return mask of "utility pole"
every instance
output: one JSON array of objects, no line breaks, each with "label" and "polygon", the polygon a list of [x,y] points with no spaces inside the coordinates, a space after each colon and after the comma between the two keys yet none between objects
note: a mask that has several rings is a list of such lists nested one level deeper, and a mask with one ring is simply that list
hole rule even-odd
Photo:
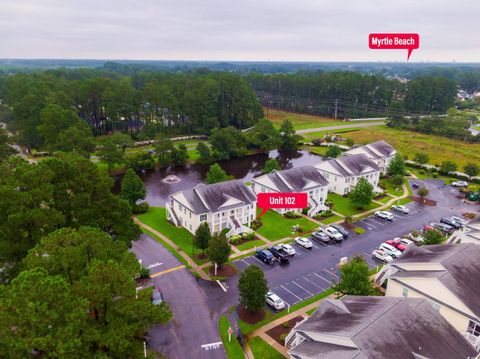
[{"label": "utility pole", "polygon": [[335,102],[335,111],[334,118],[337,119],[338,109],[338,101],[340,100],[336,99]]}]

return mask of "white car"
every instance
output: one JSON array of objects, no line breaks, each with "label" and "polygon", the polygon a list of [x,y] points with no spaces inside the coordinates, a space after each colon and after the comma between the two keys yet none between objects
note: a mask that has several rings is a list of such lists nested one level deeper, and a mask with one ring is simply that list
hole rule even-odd
[{"label": "white car", "polygon": [[313,245],[311,241],[307,238],[301,237],[296,237],[294,241],[299,245],[307,249],[309,249],[313,247]]},{"label": "white car", "polygon": [[332,227],[329,227],[325,229],[325,233],[332,239],[338,242],[343,240],[343,235],[336,229]]},{"label": "white car", "polygon": [[289,244],[282,244],[281,247],[285,252],[291,256],[294,256],[296,253],[295,249]]},{"label": "white car", "polygon": [[394,217],[393,214],[387,211],[376,211],[375,214],[375,216],[384,220],[391,221],[392,221]]},{"label": "white car", "polygon": [[402,244],[407,247],[414,244],[414,242],[412,240],[404,238],[396,238],[393,240],[401,244]]},{"label": "white car", "polygon": [[408,214],[409,212],[409,208],[403,205],[395,205],[391,207],[391,209],[401,213],[404,214]]},{"label": "white car", "polygon": [[419,235],[414,235],[413,233],[409,233],[407,238],[418,244],[420,244],[426,239],[423,236]]},{"label": "white car", "polygon": [[281,310],[285,308],[285,302],[279,297],[274,293],[269,291],[267,294],[266,299],[266,303],[271,307],[277,311]]},{"label": "white car", "polygon": [[389,254],[385,253],[385,251],[378,249],[377,249],[372,252],[372,258],[375,259],[388,263],[392,261],[394,259]]},{"label": "white car", "polygon": [[468,224],[469,222],[466,220],[462,218],[455,216],[453,216],[449,218],[451,219],[451,220],[458,223],[463,226],[464,225]]},{"label": "white car", "polygon": [[468,183],[465,181],[455,181],[451,183],[451,186],[454,187],[468,187]]},{"label": "white car", "polygon": [[384,251],[387,254],[394,258],[394,259],[400,257],[402,253],[397,249],[391,245],[386,243],[382,243],[379,247],[379,249]]}]

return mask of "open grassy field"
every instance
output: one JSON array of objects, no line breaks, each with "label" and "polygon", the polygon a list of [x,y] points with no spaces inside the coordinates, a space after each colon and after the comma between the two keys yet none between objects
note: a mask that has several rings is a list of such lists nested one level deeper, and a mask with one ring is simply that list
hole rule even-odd
[{"label": "open grassy field", "polygon": [[430,135],[384,127],[378,127],[377,126],[353,132],[345,133],[344,137],[353,139],[358,144],[363,144],[382,139],[386,141],[396,148],[402,155],[407,155],[409,158],[413,158],[417,152],[424,152],[428,154],[430,159],[430,164],[439,165],[444,161],[449,160],[457,164],[460,169],[469,162],[476,163],[480,162],[480,144],[472,144],[461,141]]},{"label": "open grassy field", "polygon": [[[362,128],[360,127],[355,127],[351,128],[347,128],[334,130],[330,130],[313,132],[302,134],[302,135],[305,139],[310,140],[317,138],[323,138],[325,134],[330,133],[341,134],[345,134],[350,132],[354,132],[362,130]],[[381,125],[380,124],[379,128],[383,128],[385,126]],[[342,124],[346,124],[348,123],[344,123]],[[375,128],[378,126],[374,126]]]},{"label": "open grassy field", "polygon": [[265,108],[264,111],[267,119],[274,123],[275,127],[279,128],[281,124],[285,119],[289,119],[293,124],[294,128],[297,130],[311,128],[330,126],[340,125],[345,124],[345,122],[331,118],[319,116],[303,114],[289,112]]}]

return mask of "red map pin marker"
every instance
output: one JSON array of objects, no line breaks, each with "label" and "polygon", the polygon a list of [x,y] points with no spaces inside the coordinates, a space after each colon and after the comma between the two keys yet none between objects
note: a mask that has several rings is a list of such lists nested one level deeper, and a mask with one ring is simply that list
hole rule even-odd
[{"label": "red map pin marker", "polygon": [[420,41],[419,40],[419,34],[415,33],[370,33],[369,36],[369,49],[407,49],[407,61],[408,61],[413,50],[419,48]]},{"label": "red map pin marker", "polygon": [[261,208],[262,210],[260,214],[256,217],[258,218],[265,214],[268,209],[273,208],[302,209],[308,207],[308,193],[274,193],[266,192],[264,193],[259,193],[257,197],[257,207]]}]

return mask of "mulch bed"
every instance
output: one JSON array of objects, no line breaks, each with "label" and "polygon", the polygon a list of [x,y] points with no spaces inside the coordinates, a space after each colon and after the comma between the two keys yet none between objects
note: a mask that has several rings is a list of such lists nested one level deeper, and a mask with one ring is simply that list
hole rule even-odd
[{"label": "mulch bed", "polygon": [[379,200],[384,198],[388,196],[386,194],[382,194],[377,196],[376,197],[375,195],[374,200]]},{"label": "mulch bed", "polygon": [[200,253],[202,254],[196,254],[194,257],[199,260],[203,260],[208,258],[207,254],[206,254]]},{"label": "mulch bed", "polygon": [[289,327],[285,327],[284,328],[283,323],[267,331],[266,333],[272,338],[276,341],[283,346],[284,342],[280,340],[280,336],[283,334],[287,334],[294,328],[295,324],[303,320],[304,318],[300,316],[291,319],[287,322]]},{"label": "mulch bed", "polygon": [[437,204],[437,202],[427,198],[423,199],[421,197],[417,196],[409,196],[408,198],[418,203],[430,206],[436,206]]},{"label": "mulch bed", "polygon": [[353,231],[356,227],[355,224],[351,223],[344,222],[340,224],[344,227],[344,228],[349,229]]},{"label": "mulch bed", "polygon": [[252,313],[245,309],[244,305],[240,305],[238,309],[238,314],[240,319],[249,324],[254,324],[262,320],[265,316],[265,311],[263,308],[260,312]]},{"label": "mulch bed", "polygon": [[[217,268],[217,276],[220,277],[229,277],[233,276],[237,273],[235,269],[232,265],[228,264],[224,264],[221,268]],[[213,276],[215,275],[215,269],[213,264],[210,268],[209,266],[209,274]]]},{"label": "mulch bed", "polygon": [[144,287],[148,285],[150,281],[150,279],[149,277],[145,278],[137,277],[139,278],[135,278],[136,286],[139,287]]}]

